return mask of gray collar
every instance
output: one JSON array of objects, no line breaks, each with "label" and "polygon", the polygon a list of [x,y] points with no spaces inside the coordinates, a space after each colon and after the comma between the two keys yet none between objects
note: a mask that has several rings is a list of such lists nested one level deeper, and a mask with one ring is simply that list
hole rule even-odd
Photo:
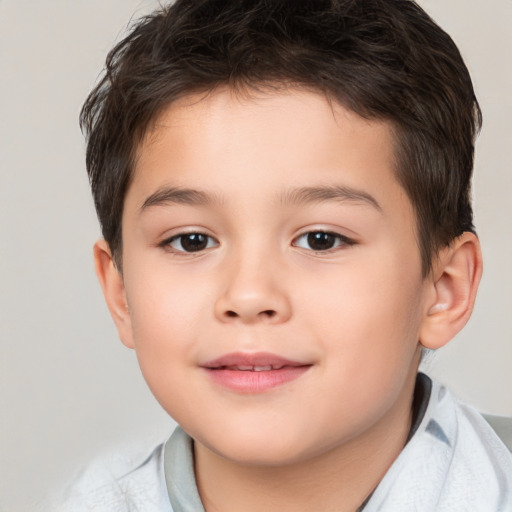
[{"label": "gray collar", "polygon": [[165,444],[164,459],[165,479],[170,501],[172,506],[173,512],[205,512],[197,489],[194,471],[193,440],[178,426]]}]

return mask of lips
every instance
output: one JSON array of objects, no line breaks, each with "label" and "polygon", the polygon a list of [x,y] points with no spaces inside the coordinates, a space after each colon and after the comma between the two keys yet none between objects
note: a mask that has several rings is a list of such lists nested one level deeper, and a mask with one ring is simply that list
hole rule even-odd
[{"label": "lips", "polygon": [[248,393],[259,393],[288,383],[300,377],[311,368],[312,364],[287,359],[277,355],[268,353],[256,353],[252,354],[240,353],[231,353],[205,363],[201,366],[215,383],[234,391]]}]

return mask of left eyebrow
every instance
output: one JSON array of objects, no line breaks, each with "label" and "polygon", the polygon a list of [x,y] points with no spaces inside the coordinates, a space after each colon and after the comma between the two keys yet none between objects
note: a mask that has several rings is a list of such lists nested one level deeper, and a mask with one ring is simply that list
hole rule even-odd
[{"label": "left eyebrow", "polygon": [[164,187],[159,189],[145,199],[140,209],[140,214],[150,207],[167,205],[172,204],[181,204],[197,206],[205,206],[210,204],[220,202],[219,198],[200,190],[177,187]]},{"label": "left eyebrow", "polygon": [[333,186],[305,187],[291,189],[281,196],[281,200],[283,204],[291,204],[304,205],[310,203],[318,203],[326,201],[343,201],[365,203],[371,206],[382,213],[382,208],[378,202],[373,196],[362,190],[340,185]]}]

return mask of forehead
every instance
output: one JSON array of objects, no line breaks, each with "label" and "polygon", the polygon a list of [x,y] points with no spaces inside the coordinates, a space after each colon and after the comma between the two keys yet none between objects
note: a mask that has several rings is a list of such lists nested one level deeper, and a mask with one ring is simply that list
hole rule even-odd
[{"label": "forehead", "polygon": [[127,202],[135,196],[136,207],[140,208],[148,197],[162,187],[185,187],[200,190],[206,189],[218,199],[234,197],[250,189],[252,197],[283,197],[291,187],[311,187],[340,185],[348,189],[358,190],[372,197],[382,196],[376,203],[404,201],[404,193],[395,176],[394,138],[390,123],[364,119],[353,112],[315,92],[294,89],[245,93],[241,94],[226,87],[212,92],[186,96],[168,106],[156,119],[139,148],[134,178],[127,197]]},{"label": "forehead", "polygon": [[[354,155],[360,150],[366,153],[368,157],[375,156],[381,161],[394,166],[394,138],[391,124],[385,121],[364,119],[321,93],[292,88],[277,90],[264,90],[236,91],[228,87],[223,87],[213,91],[188,95],[173,102],[160,112],[151,125],[137,151],[136,171],[145,171],[154,159],[159,159],[164,151],[172,152],[174,157],[178,158],[189,152],[191,157],[195,149],[225,158],[236,149],[244,145],[247,160],[260,160],[272,151],[274,164],[287,160],[287,165],[308,155],[319,164],[318,156],[332,157],[336,147],[343,151],[339,138],[341,130],[350,135],[350,144],[355,144]],[[376,151],[366,152],[371,145]],[[282,155],[276,162],[276,154]]]}]

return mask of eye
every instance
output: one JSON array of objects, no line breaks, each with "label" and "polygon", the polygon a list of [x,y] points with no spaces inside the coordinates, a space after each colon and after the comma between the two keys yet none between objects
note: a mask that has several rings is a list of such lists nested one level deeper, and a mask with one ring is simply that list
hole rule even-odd
[{"label": "eye", "polygon": [[165,240],[162,244],[164,247],[168,247],[177,252],[181,252],[190,253],[202,251],[217,246],[218,242],[211,237],[203,233],[194,232],[190,233],[186,233],[177,235],[169,239]]},{"label": "eye", "polygon": [[294,246],[319,252],[322,251],[327,251],[334,248],[346,245],[354,245],[354,241],[342,235],[336,233],[325,231],[312,231],[303,234],[294,240]]}]

